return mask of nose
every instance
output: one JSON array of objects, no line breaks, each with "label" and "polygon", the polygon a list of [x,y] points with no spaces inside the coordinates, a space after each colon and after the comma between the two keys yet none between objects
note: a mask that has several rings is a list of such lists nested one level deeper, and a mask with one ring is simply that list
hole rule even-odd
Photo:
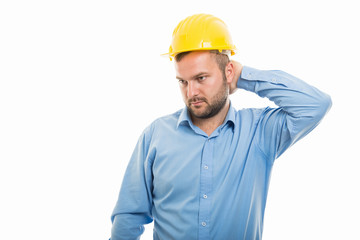
[{"label": "nose", "polygon": [[189,98],[193,98],[193,97],[198,95],[199,94],[199,90],[197,84],[197,82],[195,81],[190,81],[188,82],[187,91],[187,97]]}]

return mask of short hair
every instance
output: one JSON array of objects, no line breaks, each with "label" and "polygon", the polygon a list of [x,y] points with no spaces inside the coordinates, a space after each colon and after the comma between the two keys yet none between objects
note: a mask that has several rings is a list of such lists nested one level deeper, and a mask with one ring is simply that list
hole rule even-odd
[{"label": "short hair", "polygon": [[[222,50],[221,52],[218,50],[209,50],[209,51],[215,58],[215,60],[219,68],[223,75],[223,78],[226,79],[225,70],[225,69],[227,65],[230,61],[229,57],[230,51],[228,50]],[[184,57],[190,53],[192,52],[190,51],[186,51],[188,52],[182,52],[178,54],[175,56],[175,60],[176,62],[180,62]]]}]

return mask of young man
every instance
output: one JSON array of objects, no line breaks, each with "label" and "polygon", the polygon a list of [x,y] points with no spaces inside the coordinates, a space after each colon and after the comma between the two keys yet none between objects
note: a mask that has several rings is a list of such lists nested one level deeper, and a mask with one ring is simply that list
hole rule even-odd
[{"label": "young man", "polygon": [[[330,108],[331,100],[329,96],[293,76],[280,71],[260,71],[229,60],[227,53],[234,53],[235,48],[225,25],[221,20],[211,15],[200,14],[191,16],[182,21],[174,31],[169,56],[175,59],[176,75],[186,107],[172,114],[158,119],[145,129],[137,144],[125,174],[117,203],[112,216],[113,225],[111,239],[139,239],[144,229],[143,225],[154,221],[153,239],[187,239],[217,239],[221,240],[242,239],[249,240],[262,238],[263,219],[271,170],[275,159],[281,155],[286,149],[308,133],[317,125]],[[231,104],[229,97],[238,87],[255,93],[262,97],[266,97],[277,104],[279,108],[248,109],[237,111]]]}]

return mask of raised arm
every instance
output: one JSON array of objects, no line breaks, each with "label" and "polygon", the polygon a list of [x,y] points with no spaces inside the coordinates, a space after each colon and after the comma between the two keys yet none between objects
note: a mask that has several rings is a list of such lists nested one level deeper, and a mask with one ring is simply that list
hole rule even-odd
[{"label": "raised arm", "polygon": [[[316,88],[291,75],[281,71],[263,71],[241,65],[237,62],[233,62],[235,71],[237,78],[236,87],[244,89],[255,93],[261,97],[265,97],[274,102],[279,108],[274,109],[268,108],[263,111],[259,121],[259,130],[256,137],[262,150],[270,159],[274,159],[281,155],[287,148],[307,134],[318,125],[321,120],[329,110],[332,104],[330,97]],[[229,89],[234,93],[234,89]]]}]

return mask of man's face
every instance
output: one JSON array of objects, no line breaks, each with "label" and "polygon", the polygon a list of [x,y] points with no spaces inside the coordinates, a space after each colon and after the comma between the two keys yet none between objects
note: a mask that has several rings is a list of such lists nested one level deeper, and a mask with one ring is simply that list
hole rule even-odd
[{"label": "man's face", "polygon": [[214,116],[224,107],[228,99],[229,92],[228,87],[228,83],[226,79],[224,79],[223,75],[219,68],[214,56],[210,52],[204,51],[195,51],[197,52],[192,52],[186,55],[178,62],[175,61],[176,77],[179,81],[180,88],[184,101],[188,108],[192,117],[204,119]]}]

